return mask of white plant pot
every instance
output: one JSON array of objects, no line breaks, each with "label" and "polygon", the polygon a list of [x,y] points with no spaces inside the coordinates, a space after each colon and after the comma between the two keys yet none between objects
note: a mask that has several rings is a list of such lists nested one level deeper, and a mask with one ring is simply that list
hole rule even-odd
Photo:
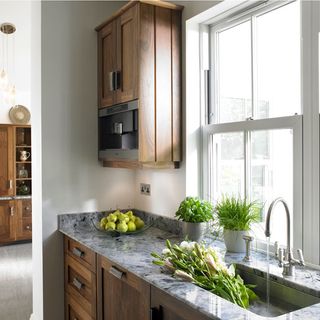
[{"label": "white plant pot", "polygon": [[203,239],[206,229],[207,224],[206,222],[198,223],[194,223],[181,221],[182,225],[182,233],[183,237],[188,237],[189,240],[196,241],[200,241]]},{"label": "white plant pot", "polygon": [[232,230],[224,229],[223,236],[224,234],[224,241],[228,252],[241,253],[245,253],[246,251],[246,247],[244,239],[243,241],[243,236],[245,235],[249,235],[249,231],[236,231]]}]

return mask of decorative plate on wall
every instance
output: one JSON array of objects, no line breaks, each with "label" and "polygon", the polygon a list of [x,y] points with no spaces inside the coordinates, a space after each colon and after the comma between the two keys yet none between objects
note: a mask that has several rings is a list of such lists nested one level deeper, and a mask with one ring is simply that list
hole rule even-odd
[{"label": "decorative plate on wall", "polygon": [[10,109],[9,114],[10,120],[15,124],[27,124],[30,120],[31,117],[30,112],[25,106],[20,105],[16,105]]}]

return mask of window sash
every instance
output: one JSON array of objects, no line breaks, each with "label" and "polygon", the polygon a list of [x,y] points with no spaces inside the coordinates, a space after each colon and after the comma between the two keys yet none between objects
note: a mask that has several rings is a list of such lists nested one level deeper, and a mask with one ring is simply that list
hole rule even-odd
[{"label": "window sash", "polygon": [[[221,133],[240,132],[245,132],[244,140],[247,132],[263,130],[288,129],[293,129],[293,209],[293,219],[292,223],[293,231],[293,247],[298,249],[302,247],[302,194],[303,175],[302,174],[302,131],[303,115],[294,115],[296,116],[291,116],[267,119],[251,120],[229,123],[213,124],[209,124],[202,127],[203,155],[203,172],[207,174],[203,174],[203,197],[212,200],[211,196],[214,194],[214,190],[211,189],[212,185],[211,180],[213,176],[213,168],[212,164],[213,160],[213,150],[211,150],[210,146],[212,135]],[[248,170],[249,163],[247,158],[248,154],[245,153],[244,156],[246,165],[245,170]],[[246,190],[245,192],[248,192],[248,184],[245,180]],[[245,140],[244,147],[246,151],[246,148],[245,144],[249,142]],[[245,179],[247,179],[247,172],[245,171]]]},{"label": "window sash", "polygon": [[[210,105],[208,106],[209,110],[207,112],[209,116],[206,120],[207,123],[220,123],[220,103],[219,72],[219,66],[218,62],[219,56],[219,40],[218,42],[219,33],[227,30],[247,21],[251,21],[251,98],[252,104],[251,115],[247,118],[252,118],[254,119],[258,103],[257,84],[257,65],[256,42],[257,44],[256,35],[256,18],[260,16],[299,0],[292,0],[288,1],[277,1],[273,2],[267,1],[250,10],[245,13],[241,13],[232,17],[226,21],[210,25],[210,68],[211,72],[210,74],[211,78],[210,84],[209,101]],[[302,106],[301,111],[302,113]]]}]

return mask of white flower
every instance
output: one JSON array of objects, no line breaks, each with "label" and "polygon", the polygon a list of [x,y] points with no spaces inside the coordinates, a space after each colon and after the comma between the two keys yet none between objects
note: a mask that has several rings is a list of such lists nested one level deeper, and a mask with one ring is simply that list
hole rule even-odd
[{"label": "white flower", "polygon": [[189,242],[185,241],[182,241],[180,244],[180,248],[183,250],[185,250],[189,251]]},{"label": "white flower", "polygon": [[171,252],[168,248],[164,248],[162,251],[162,255],[166,255],[171,253]]}]

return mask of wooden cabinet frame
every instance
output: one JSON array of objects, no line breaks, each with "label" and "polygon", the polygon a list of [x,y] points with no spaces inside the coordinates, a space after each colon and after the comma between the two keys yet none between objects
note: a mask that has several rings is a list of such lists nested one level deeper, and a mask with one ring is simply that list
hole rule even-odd
[{"label": "wooden cabinet frame", "polygon": [[[99,86],[98,84],[99,104],[100,108],[123,103],[137,99],[139,116],[139,161],[118,161],[110,159],[104,159],[103,166],[130,168],[178,168],[182,158],[182,109],[181,105],[182,85],[181,48],[182,44],[181,33],[181,13],[182,7],[160,1],[145,1],[141,0],[130,2],[104,23],[96,28],[98,32]],[[106,83],[110,83],[110,69],[103,67],[111,64],[111,60],[114,65],[115,76],[111,82],[115,84],[114,96],[108,94],[108,99],[105,99]],[[105,56],[107,51],[104,46],[106,35],[116,37],[115,42],[109,39],[109,44],[115,45],[117,49],[109,48],[109,57]]]}]

